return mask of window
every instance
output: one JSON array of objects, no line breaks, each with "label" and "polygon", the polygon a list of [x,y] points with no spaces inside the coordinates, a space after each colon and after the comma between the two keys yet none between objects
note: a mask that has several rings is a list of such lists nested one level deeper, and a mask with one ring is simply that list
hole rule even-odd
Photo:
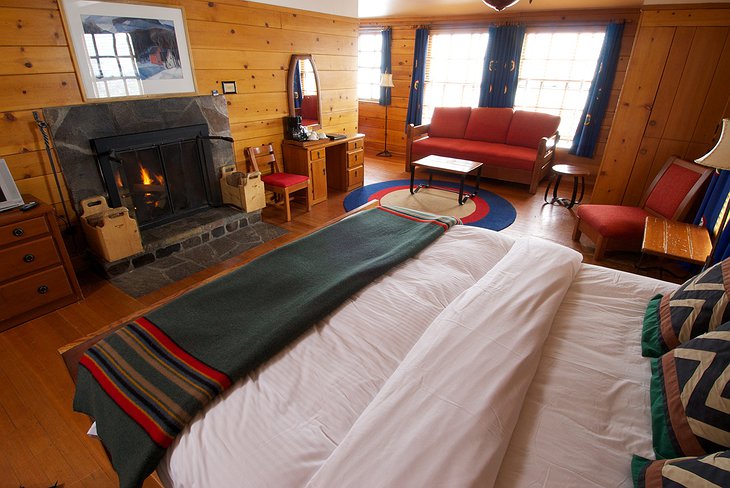
[{"label": "window", "polygon": [[318,94],[317,87],[312,64],[309,60],[299,61],[300,82],[302,89],[302,96],[315,96]]},{"label": "window", "polygon": [[443,32],[430,34],[426,63],[422,120],[424,124],[429,123],[435,107],[444,106],[470,106],[474,107],[478,106],[484,59],[489,35],[485,32]]},{"label": "window", "polygon": [[598,31],[554,31],[548,32],[528,31],[525,36],[519,70],[518,85],[515,101],[515,109],[543,112],[561,116],[561,123],[559,129],[561,139],[559,145],[566,147],[570,146],[585,105],[604,37],[604,30]]},{"label": "window", "polygon": [[380,31],[376,32],[367,32],[359,34],[358,47],[358,98],[361,100],[379,100],[380,94],[380,73],[382,46],[382,37]]},{"label": "window", "polygon": [[[89,58],[92,63],[97,91],[100,97],[115,97],[131,95],[142,95],[141,78],[136,61],[131,38],[128,33],[86,33],[84,37]],[[160,64],[167,60],[163,57],[164,53],[159,47],[157,50],[149,53],[150,62]]]}]

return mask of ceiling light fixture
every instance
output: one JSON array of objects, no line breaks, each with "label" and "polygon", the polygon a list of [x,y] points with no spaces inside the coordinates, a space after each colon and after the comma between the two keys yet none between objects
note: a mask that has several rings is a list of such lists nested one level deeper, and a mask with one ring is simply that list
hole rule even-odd
[{"label": "ceiling light fixture", "polygon": [[501,11],[517,3],[520,0],[482,0],[486,5],[496,10],[497,11]]}]

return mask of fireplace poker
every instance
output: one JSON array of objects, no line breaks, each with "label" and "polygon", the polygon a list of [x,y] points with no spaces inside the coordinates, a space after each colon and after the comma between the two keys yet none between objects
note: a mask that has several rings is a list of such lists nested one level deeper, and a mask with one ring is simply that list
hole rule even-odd
[{"label": "fireplace poker", "polygon": [[52,170],[55,182],[59,195],[65,218],[61,217],[65,222],[67,232],[71,232],[71,223],[66,204],[64,200],[62,190],[51,149],[49,138],[47,131],[48,126],[46,122],[39,117],[38,112],[34,111],[32,113],[35,121],[38,126],[44,141],[47,154]]}]

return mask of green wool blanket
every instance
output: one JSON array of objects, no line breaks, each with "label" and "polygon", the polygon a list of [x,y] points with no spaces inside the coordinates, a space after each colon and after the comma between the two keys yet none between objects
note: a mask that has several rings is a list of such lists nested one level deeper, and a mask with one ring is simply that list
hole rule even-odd
[{"label": "green wool blanket", "polygon": [[80,361],[73,409],[87,414],[96,420],[97,432],[108,452],[123,488],[137,487],[151,474],[176,436],[199,411],[217,395],[272,357],[356,292],[395,266],[422,250],[458,220],[448,217],[437,217],[403,209],[380,207],[355,215],[264,255],[235,271],[188,293],[126,325],[91,348]]}]

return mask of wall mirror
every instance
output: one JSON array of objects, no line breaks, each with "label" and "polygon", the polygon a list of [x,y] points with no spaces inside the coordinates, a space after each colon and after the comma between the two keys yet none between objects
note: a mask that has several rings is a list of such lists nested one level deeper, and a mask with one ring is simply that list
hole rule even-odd
[{"label": "wall mirror", "polygon": [[322,126],[321,115],[321,109],[320,84],[317,69],[312,55],[295,54],[291,57],[287,79],[289,110],[290,116],[301,116],[303,126],[308,126],[319,130]]}]

